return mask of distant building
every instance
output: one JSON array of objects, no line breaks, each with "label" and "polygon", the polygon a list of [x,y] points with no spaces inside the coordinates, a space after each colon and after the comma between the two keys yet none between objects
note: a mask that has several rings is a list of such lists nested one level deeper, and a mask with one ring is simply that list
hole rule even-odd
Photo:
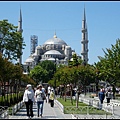
[{"label": "distant building", "polygon": [[[73,54],[78,54],[74,52],[76,51],[72,50],[73,49],[69,46],[68,46],[66,42],[56,36],[56,32],[53,37],[53,38],[48,39],[43,45],[38,45],[35,50],[35,53],[31,54],[26,60],[23,65],[24,67],[24,69],[27,73],[27,69],[29,65],[29,68],[34,68],[34,66],[36,66],[38,62],[43,62],[41,61],[49,60],[55,62],[58,66],[59,64],[68,65],[68,60],[70,60],[71,59]],[[78,57],[80,57],[79,55]]]},{"label": "distant building", "polygon": [[[43,61],[48,60],[55,62],[57,65],[61,64],[68,65],[68,61],[71,60],[72,60],[72,55],[75,54],[80,58],[86,63],[88,63],[88,34],[86,21],[85,8],[84,9],[84,16],[82,22],[82,31],[81,29],[82,34],[82,38],[81,42],[82,46],[82,50],[81,53],[82,57],[78,55],[75,51],[76,50],[72,50],[71,46],[67,45],[67,43],[61,39],[56,36],[56,32],[53,37],[53,38],[48,39],[43,45],[38,45],[37,47],[38,40],[37,36],[31,36],[31,53],[29,57],[27,58],[23,64],[24,70],[24,71],[27,75],[28,69],[34,68],[38,63]],[[19,27],[18,32],[19,30],[22,34],[22,19],[21,8],[20,10],[20,14]],[[19,60],[19,63],[21,63],[22,57],[22,55]],[[22,53],[22,50],[21,51]]]}]

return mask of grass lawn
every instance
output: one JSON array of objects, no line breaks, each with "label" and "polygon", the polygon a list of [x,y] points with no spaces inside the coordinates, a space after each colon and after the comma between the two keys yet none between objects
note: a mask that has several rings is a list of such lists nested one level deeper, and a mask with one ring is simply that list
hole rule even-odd
[{"label": "grass lawn", "polygon": [[[63,106],[76,106],[76,100],[73,99],[73,105],[72,104],[70,98],[67,98],[66,101],[62,98],[57,98],[57,99]],[[78,106],[89,106],[87,105],[86,104],[82,102],[78,102]]]},{"label": "grass lawn", "polygon": [[64,113],[67,114],[87,114],[87,113],[91,114],[95,114],[98,115],[96,114],[100,115],[109,114],[109,115],[111,114],[103,110],[100,110],[94,107],[88,105],[82,102],[78,102],[78,109],[76,106],[76,102],[77,101],[73,100],[73,104],[72,106],[70,98],[67,98],[66,101],[62,98],[57,98],[57,99],[64,107]]}]

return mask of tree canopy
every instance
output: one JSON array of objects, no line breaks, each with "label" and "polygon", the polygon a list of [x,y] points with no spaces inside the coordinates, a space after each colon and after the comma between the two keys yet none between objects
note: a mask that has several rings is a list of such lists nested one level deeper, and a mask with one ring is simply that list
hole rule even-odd
[{"label": "tree canopy", "polygon": [[0,52],[1,52],[3,57],[8,59],[9,60],[14,60],[12,59],[17,60],[22,55],[21,50],[22,48],[23,50],[25,45],[26,46],[23,40],[21,32],[18,32],[17,29],[19,27],[12,25],[14,24],[9,23],[8,20],[3,20],[1,21],[0,22]]},{"label": "tree canopy", "polygon": [[35,84],[39,84],[45,82],[46,82],[47,76],[48,76],[48,72],[40,66],[38,65],[36,66],[31,70],[29,76],[30,74],[30,77],[37,83]]}]

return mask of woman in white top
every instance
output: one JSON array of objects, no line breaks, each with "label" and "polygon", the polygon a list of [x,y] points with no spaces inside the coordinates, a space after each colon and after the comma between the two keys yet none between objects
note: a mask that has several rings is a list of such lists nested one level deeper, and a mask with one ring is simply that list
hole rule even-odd
[{"label": "woman in white top", "polygon": [[23,102],[25,102],[27,113],[27,118],[30,119],[28,118],[33,117],[33,102],[35,102],[34,96],[34,92],[32,88],[31,84],[28,84],[26,87],[26,89],[23,96]]},{"label": "woman in white top", "polygon": [[41,118],[43,113],[43,108],[44,102],[43,97],[45,97],[45,92],[43,92],[42,87],[42,85],[38,85],[37,90],[35,92],[35,96],[37,104],[37,114],[38,118],[40,114]]}]

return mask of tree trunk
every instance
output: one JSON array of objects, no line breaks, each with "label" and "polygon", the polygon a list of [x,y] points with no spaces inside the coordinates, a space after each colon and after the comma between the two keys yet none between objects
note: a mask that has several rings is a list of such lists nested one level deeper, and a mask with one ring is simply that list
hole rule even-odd
[{"label": "tree trunk", "polygon": [[113,99],[115,99],[115,92],[116,90],[115,85],[112,85],[113,89],[112,88],[113,94]]},{"label": "tree trunk", "polygon": [[71,103],[73,106],[72,94],[72,90],[73,92],[72,86],[70,86],[70,91]]},{"label": "tree trunk", "polygon": [[76,93],[76,108],[78,108],[78,90]]},{"label": "tree trunk", "polygon": [[66,102],[66,86],[64,86],[64,99]]}]

